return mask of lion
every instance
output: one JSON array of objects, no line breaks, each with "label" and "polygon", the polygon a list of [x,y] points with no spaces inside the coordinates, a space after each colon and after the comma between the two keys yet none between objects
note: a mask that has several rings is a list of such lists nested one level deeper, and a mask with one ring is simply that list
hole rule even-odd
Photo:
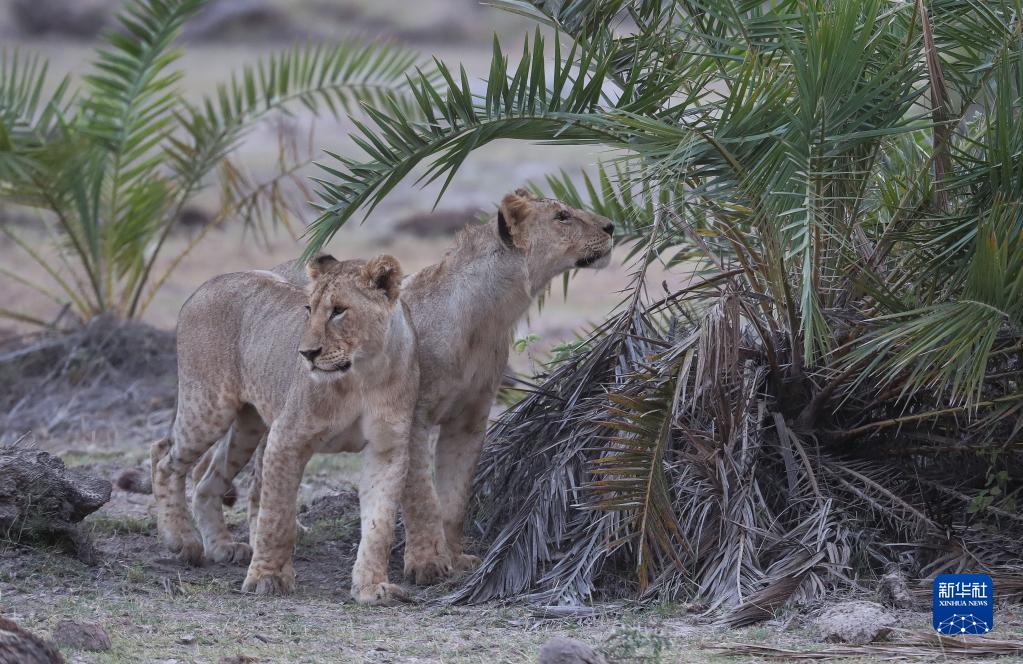
[{"label": "lion", "polygon": [[[503,197],[497,216],[485,224],[465,228],[440,262],[404,279],[402,300],[408,304],[418,339],[420,383],[411,436],[409,469],[402,501],[407,536],[404,567],[406,579],[421,585],[436,583],[452,573],[470,570],[479,565],[479,558],[463,551],[462,531],[474,473],[479,458],[490,411],[507,362],[515,325],[554,278],[574,268],[600,268],[609,264],[615,225],[607,218],[520,189]],[[235,430],[208,455],[197,483],[193,507],[205,541],[225,544],[207,550],[214,559],[228,561],[233,550],[223,519],[221,498],[232,486],[232,479],[249,460],[255,443],[243,431]],[[260,498],[258,464],[249,498],[250,524],[259,510]],[[298,284],[304,279],[293,263],[285,263],[272,271]],[[432,433],[439,433],[435,448],[431,446]]]},{"label": "lion", "polygon": [[[303,469],[314,451],[328,443],[349,452],[366,451],[360,490],[361,538],[352,574],[352,595],[359,604],[389,604],[406,598],[400,586],[388,583],[388,562],[409,455],[409,443],[419,380],[415,333],[407,307],[400,300],[401,267],[393,256],[341,261],[324,254],[307,265],[307,290],[269,271],[252,271],[221,275],[203,284],[181,308],[178,326],[178,400],[171,436],[152,445],[153,484],[159,531],[168,547],[193,564],[201,560],[204,547],[227,546],[220,556],[236,559],[249,554],[248,546],[208,538],[201,543],[190,523],[185,498],[185,476],[192,464],[232,427],[234,444],[252,451],[268,430],[262,476],[263,503],[252,535],[253,551],[243,590],[263,594],[285,594],[294,591],[295,575],[292,560],[296,530],[296,500]],[[340,444],[330,441],[344,433]]]}]

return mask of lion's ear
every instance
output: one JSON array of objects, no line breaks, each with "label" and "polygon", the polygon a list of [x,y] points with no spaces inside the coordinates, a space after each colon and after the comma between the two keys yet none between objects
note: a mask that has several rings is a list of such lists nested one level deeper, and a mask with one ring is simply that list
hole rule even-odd
[{"label": "lion's ear", "polygon": [[380,255],[368,261],[364,268],[364,273],[371,286],[383,290],[390,301],[397,300],[400,291],[401,282],[403,277],[401,265],[396,258],[390,255]]},{"label": "lion's ear", "polygon": [[315,281],[323,274],[339,263],[331,254],[320,254],[309,261],[306,266],[306,271],[308,276],[311,281]]},{"label": "lion's ear", "polygon": [[531,193],[521,188],[508,194],[502,199],[498,214],[498,227],[499,233],[505,242],[520,248],[525,248],[524,230],[521,225],[529,215],[536,200]]}]

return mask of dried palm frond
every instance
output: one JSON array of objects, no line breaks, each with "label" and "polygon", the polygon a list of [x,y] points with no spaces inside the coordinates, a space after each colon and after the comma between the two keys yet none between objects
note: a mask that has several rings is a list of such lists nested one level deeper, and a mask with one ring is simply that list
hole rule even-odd
[{"label": "dried palm frond", "polygon": [[[756,304],[735,278],[698,284],[644,308],[632,308],[601,327],[576,356],[556,367],[539,388],[510,410],[493,426],[477,483],[477,503],[472,525],[481,541],[492,543],[482,565],[453,597],[461,602],[519,596],[547,603],[576,603],[592,597],[660,596],[671,599],[702,598],[710,609],[726,609],[723,620],[734,627],[769,618],[788,601],[817,598],[838,588],[854,586],[896,563],[919,575],[982,560],[993,564],[1011,561],[1015,529],[995,532],[973,527],[964,501],[942,496],[951,489],[949,466],[920,455],[906,461],[872,455],[869,445],[857,454],[840,438],[800,431],[794,424],[809,398],[786,404],[774,394],[769,360],[754,320]],[[828,417],[832,423],[846,417],[841,409]],[[858,403],[850,416],[861,416]]]}]

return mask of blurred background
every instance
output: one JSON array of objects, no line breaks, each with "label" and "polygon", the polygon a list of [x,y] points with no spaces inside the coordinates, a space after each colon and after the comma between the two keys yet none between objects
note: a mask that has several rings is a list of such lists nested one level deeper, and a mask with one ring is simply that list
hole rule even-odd
[{"label": "blurred background", "polygon": [[[388,41],[414,49],[427,58],[434,55],[452,65],[463,64],[473,81],[486,74],[496,32],[513,61],[523,38],[536,24],[525,19],[469,0],[217,0],[184,27],[183,57],[174,66],[185,74],[178,85],[188,99],[198,99],[246,65],[293,45],[357,37]],[[597,148],[551,147],[502,140],[472,154],[434,210],[439,184],[419,188],[411,175],[363,222],[359,215],[336,236],[327,248],[339,257],[369,256],[384,251],[398,256],[408,272],[439,260],[454,233],[466,224],[492,213],[503,193],[560,169],[576,177],[600,158]],[[179,307],[198,285],[215,274],[236,270],[268,267],[297,256],[303,248],[302,232],[317,212],[307,203],[316,196],[308,178],[319,170],[311,163],[299,169],[286,194],[293,201],[285,220],[253,226],[228,218],[196,245],[157,293],[142,320],[160,328],[173,329]],[[77,84],[95,61],[94,48],[102,31],[112,26],[118,0],[0,0],[0,42],[5,50],[38,54],[49,60],[51,85],[67,72]],[[566,301],[558,284],[540,312],[534,309],[517,334],[525,350],[513,354],[513,367],[529,373],[552,346],[572,338],[590,322],[599,322],[620,298],[619,291],[628,281],[628,271],[618,260],[600,273],[588,271],[577,278]],[[360,152],[348,137],[352,124],[323,114],[316,118],[300,107],[290,116],[269,119],[247,135],[233,161],[244,166],[252,182],[271,177],[277,169],[283,136],[299,162],[320,158],[324,149],[348,155]],[[217,210],[220,187],[214,179],[183,211],[156,268],[165,268]],[[60,313],[59,305],[11,279],[0,276],[4,284],[1,307],[50,322]],[[39,251],[51,251],[52,239],[45,234],[42,212],[8,205],[0,208],[0,223],[12,225]],[[0,235],[0,264],[29,281],[44,284],[50,277],[7,236]],[[0,319],[0,340],[31,330],[30,324]]]}]

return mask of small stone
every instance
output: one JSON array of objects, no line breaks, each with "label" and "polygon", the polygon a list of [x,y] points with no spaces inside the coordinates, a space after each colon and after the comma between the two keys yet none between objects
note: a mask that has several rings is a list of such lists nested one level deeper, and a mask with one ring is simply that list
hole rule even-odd
[{"label": "small stone", "polygon": [[54,645],[34,634],[23,629],[11,620],[0,616],[0,662],[8,662],[22,664],[63,664],[64,660]]},{"label": "small stone", "polygon": [[102,652],[109,651],[112,647],[109,636],[102,626],[92,623],[80,623],[66,620],[58,623],[52,634],[53,640],[58,646],[95,652]]},{"label": "small stone", "polygon": [[182,645],[192,645],[196,643],[197,637],[193,634],[188,634],[183,636],[178,639],[178,643]]},{"label": "small stone", "polygon": [[540,664],[607,664],[607,660],[599,653],[582,641],[566,637],[556,636],[543,645],[540,650],[539,659]]},{"label": "small stone", "polygon": [[122,471],[115,479],[115,483],[118,488],[126,492],[142,494],[152,494],[152,486],[151,475],[147,469],[137,468],[130,468]]},{"label": "small stone", "polygon": [[897,569],[892,569],[881,578],[881,594],[884,601],[887,605],[900,609],[907,609],[912,608],[914,601],[913,597],[909,589],[905,576]]},{"label": "small stone", "polygon": [[259,659],[255,657],[243,654],[237,654],[237,655],[221,657],[218,661],[218,664],[250,664],[259,662]]},{"label": "small stone", "polygon": [[865,601],[850,601],[834,605],[825,610],[817,620],[816,625],[822,641],[834,643],[839,642],[861,645],[887,638],[896,619],[879,604]]}]

